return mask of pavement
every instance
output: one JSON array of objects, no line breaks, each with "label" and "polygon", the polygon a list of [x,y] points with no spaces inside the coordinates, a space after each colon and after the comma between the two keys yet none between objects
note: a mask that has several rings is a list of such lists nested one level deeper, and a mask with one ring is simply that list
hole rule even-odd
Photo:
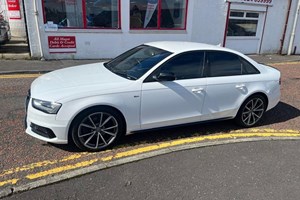
[{"label": "pavement", "polygon": [[[0,74],[5,74],[28,73],[45,73],[51,71],[68,67],[72,66],[92,63],[99,62],[105,60],[48,60],[27,60],[29,59],[22,60],[2,59],[0,62]],[[298,55],[285,56],[281,55],[273,54],[271,55],[248,55],[252,58],[258,62],[267,64],[278,63],[292,62],[296,62],[300,61],[300,56]]]}]

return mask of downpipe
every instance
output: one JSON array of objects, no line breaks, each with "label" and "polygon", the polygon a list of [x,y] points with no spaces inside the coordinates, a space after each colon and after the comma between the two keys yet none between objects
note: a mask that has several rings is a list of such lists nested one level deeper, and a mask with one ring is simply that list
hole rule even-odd
[{"label": "downpipe", "polygon": [[288,51],[287,55],[291,55],[292,53],[294,42],[296,29],[299,15],[300,4],[300,0],[298,0],[298,3],[296,12],[293,25],[292,31],[289,44]]},{"label": "downpipe", "polygon": [[33,1],[34,5],[34,9],[35,21],[37,29],[37,35],[39,43],[39,47],[41,56],[41,60],[44,60],[44,56],[42,46],[40,31],[39,27],[38,18],[39,14],[37,6],[37,2],[36,1],[38,0],[35,0]]}]

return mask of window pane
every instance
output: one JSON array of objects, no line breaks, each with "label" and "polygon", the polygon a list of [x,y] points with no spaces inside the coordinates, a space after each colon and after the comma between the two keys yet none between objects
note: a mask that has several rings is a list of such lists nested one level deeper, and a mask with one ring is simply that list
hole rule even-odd
[{"label": "window pane", "polygon": [[248,18],[259,18],[259,13],[247,13],[246,16]]},{"label": "window pane", "polygon": [[244,16],[244,12],[231,11],[230,14],[231,17],[243,17]]},{"label": "window pane", "polygon": [[185,28],[186,0],[175,0],[177,1],[171,0],[162,0],[161,20],[161,27],[164,28],[181,28],[181,29]]},{"label": "window pane", "polygon": [[240,58],[242,65],[242,74],[258,74],[259,72],[256,68],[249,63],[249,62],[242,58]]},{"label": "window pane", "polygon": [[207,73],[209,77],[228,76],[237,75],[241,75],[241,63],[237,55],[225,52],[209,52],[208,55],[208,69]]},{"label": "window pane", "polygon": [[135,80],[139,78],[143,75],[150,69],[165,58],[171,54],[170,52],[166,51],[153,47],[142,45],[141,45],[122,54],[116,58],[105,64],[106,67],[113,72],[122,76],[129,79],[135,79]]},{"label": "window pane", "polygon": [[98,28],[119,28],[118,16],[118,10],[119,6],[118,4],[118,0],[86,0],[86,8],[87,22],[87,26],[93,28],[93,27]]},{"label": "window pane", "polygon": [[256,36],[256,35],[258,20],[249,20],[233,19],[229,19],[229,22],[227,36]]},{"label": "window pane", "polygon": [[46,19],[46,23],[52,21],[53,23],[58,25],[58,27],[74,27],[83,28],[82,4],[82,0],[44,0],[45,13]]},{"label": "window pane", "polygon": [[157,13],[158,5],[158,0],[130,0],[130,28],[157,28],[157,19],[158,11]]},{"label": "window pane", "polygon": [[198,78],[202,77],[203,64],[204,54],[203,52],[188,52],[190,53],[185,53],[178,56],[177,56],[163,65],[158,73],[161,72],[170,72],[175,74],[176,78],[176,79],[180,80],[181,79],[187,79]]}]

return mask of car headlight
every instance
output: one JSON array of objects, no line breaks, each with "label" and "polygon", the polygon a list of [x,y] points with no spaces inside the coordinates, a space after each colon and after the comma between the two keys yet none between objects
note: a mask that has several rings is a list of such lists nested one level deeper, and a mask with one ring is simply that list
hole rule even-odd
[{"label": "car headlight", "polygon": [[45,101],[36,99],[32,99],[32,106],[37,109],[46,113],[51,114],[57,114],[57,113],[62,105],[63,104],[53,102]]}]

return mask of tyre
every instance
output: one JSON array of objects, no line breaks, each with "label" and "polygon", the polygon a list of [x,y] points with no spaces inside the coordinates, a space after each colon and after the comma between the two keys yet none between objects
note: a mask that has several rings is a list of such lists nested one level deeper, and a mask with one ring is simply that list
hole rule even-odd
[{"label": "tyre", "polygon": [[236,123],[244,127],[250,127],[254,126],[260,121],[262,117],[265,112],[267,104],[265,97],[262,96],[257,94],[250,97],[244,102],[240,108],[236,117],[235,118]]},{"label": "tyre", "polygon": [[110,147],[115,144],[118,140],[125,132],[125,125],[121,116],[118,112],[113,109],[105,107],[96,107],[98,108],[89,109],[81,113],[74,121],[71,134],[73,142],[76,146],[82,150],[89,151],[98,151],[106,149]]}]

